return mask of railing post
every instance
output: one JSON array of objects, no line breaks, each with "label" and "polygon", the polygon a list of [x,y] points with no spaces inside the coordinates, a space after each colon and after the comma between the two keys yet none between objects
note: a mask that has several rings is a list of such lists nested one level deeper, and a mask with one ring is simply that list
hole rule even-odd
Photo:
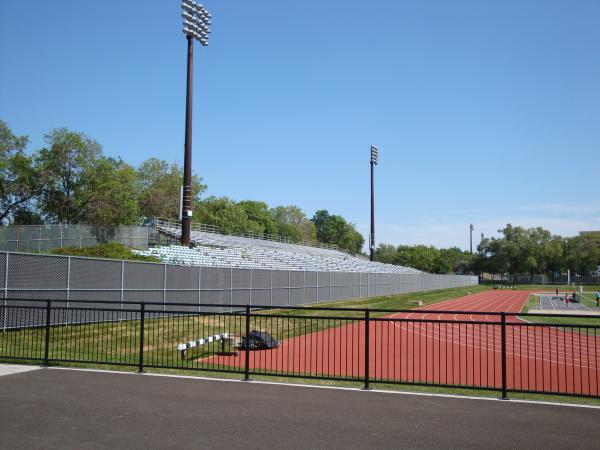
[{"label": "railing post", "polygon": [[369,390],[370,373],[370,366],[369,368],[370,360],[370,313],[368,307],[365,310],[365,319],[364,317],[365,325],[365,357],[364,364],[365,368],[364,377],[364,390]]},{"label": "railing post", "polygon": [[506,316],[505,312],[501,312],[501,347],[502,385],[502,399],[504,400],[508,399],[507,394],[507,376],[506,353]]},{"label": "railing post", "polygon": [[245,356],[244,377],[244,381],[249,381],[250,369],[250,364],[249,366],[250,358],[249,340],[250,326],[250,317],[251,309],[250,305],[247,304],[245,314],[245,337],[246,335],[245,344]]},{"label": "railing post", "polygon": [[3,326],[3,331],[6,332],[7,322],[7,317],[8,311],[7,307],[8,291],[8,287],[9,279],[8,281],[9,265],[9,252],[5,252],[5,263],[4,286],[4,303]]},{"label": "railing post", "polygon": [[140,315],[140,335],[139,339],[140,343],[139,352],[139,356],[138,373],[144,373],[144,341],[145,309],[145,302],[141,302]]},{"label": "railing post", "polygon": [[45,335],[44,358],[44,366],[47,367],[49,366],[49,351],[50,337],[51,315],[51,300],[47,300],[46,307],[46,314]]}]

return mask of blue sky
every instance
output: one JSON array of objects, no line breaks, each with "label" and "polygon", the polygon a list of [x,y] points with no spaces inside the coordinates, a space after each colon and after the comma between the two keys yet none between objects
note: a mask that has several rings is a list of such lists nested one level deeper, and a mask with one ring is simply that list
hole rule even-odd
[{"label": "blue sky", "polygon": [[[226,1],[205,0],[204,6],[214,15],[210,47],[195,46],[194,103],[194,168],[209,186],[207,194],[301,206],[309,215],[323,207],[354,222],[366,238],[369,224],[369,144],[379,146],[381,163],[377,168],[377,242],[420,243],[468,248],[468,224],[475,223],[476,245],[480,232],[492,235],[505,224],[543,226],[566,236],[600,226],[600,4],[597,0],[411,1]],[[106,153],[136,164],[151,156],[181,163],[183,155],[186,45],[182,32],[179,0],[132,1],[0,0],[0,115],[17,133],[31,136],[31,151],[43,145],[43,135],[50,129],[63,126],[88,134],[102,144]]]}]

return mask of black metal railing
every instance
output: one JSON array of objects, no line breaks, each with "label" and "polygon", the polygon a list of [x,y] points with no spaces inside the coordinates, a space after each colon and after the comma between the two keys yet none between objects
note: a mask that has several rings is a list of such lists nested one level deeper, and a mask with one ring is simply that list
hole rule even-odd
[{"label": "black metal railing", "polygon": [[[145,302],[103,302],[8,299],[0,305],[0,321],[4,323],[4,331],[0,333],[0,361],[33,361],[46,365],[75,363],[88,365],[131,366],[142,372],[148,368],[159,368],[238,373],[245,381],[256,375],[283,377],[310,378],[359,382],[368,390],[372,383],[419,385],[499,391],[504,399],[511,392],[537,393],[592,397],[600,397],[600,366],[599,318],[584,315],[551,315],[491,312],[294,307],[260,308],[246,305],[194,304],[168,304]],[[265,339],[249,340],[255,330]],[[276,346],[268,337],[278,340]]]}]

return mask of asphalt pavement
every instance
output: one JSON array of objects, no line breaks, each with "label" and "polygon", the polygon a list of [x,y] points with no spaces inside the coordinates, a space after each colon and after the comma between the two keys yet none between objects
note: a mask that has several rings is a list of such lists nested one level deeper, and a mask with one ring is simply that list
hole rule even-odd
[{"label": "asphalt pavement", "polygon": [[265,449],[438,448],[449,449],[600,448],[600,409],[482,400],[422,396],[264,384],[253,382],[231,382],[143,375],[54,369],[42,369],[29,372],[0,376],[0,448],[11,449],[55,448],[67,449],[102,448],[156,448]]}]

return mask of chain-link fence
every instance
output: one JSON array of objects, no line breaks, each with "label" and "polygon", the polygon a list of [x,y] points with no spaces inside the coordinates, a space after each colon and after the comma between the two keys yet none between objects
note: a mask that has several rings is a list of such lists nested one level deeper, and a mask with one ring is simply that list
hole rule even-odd
[{"label": "chain-link fence", "polygon": [[147,226],[128,226],[104,227],[89,225],[24,225],[0,226],[0,251],[29,252],[42,252],[58,248],[71,247],[83,248],[96,245],[100,243],[116,242],[137,249],[144,250],[148,248],[149,231]]},{"label": "chain-link fence", "polygon": [[[178,266],[158,263],[150,263],[61,256],[0,252],[0,298],[13,303],[19,299],[62,300],[67,308],[70,301],[82,300],[97,301],[96,307],[100,307],[103,301],[117,302],[120,309],[127,310],[127,301],[161,302],[167,311],[178,307],[167,308],[170,303],[182,303],[197,304],[200,312],[203,304],[214,304],[223,305],[223,310],[229,310],[232,305],[281,306],[321,303],[342,300],[473,285],[478,284],[478,277],[457,275],[356,273],[265,270]],[[5,328],[32,321],[24,319],[10,319],[16,323],[7,323],[6,317],[0,317],[0,325]]]}]

